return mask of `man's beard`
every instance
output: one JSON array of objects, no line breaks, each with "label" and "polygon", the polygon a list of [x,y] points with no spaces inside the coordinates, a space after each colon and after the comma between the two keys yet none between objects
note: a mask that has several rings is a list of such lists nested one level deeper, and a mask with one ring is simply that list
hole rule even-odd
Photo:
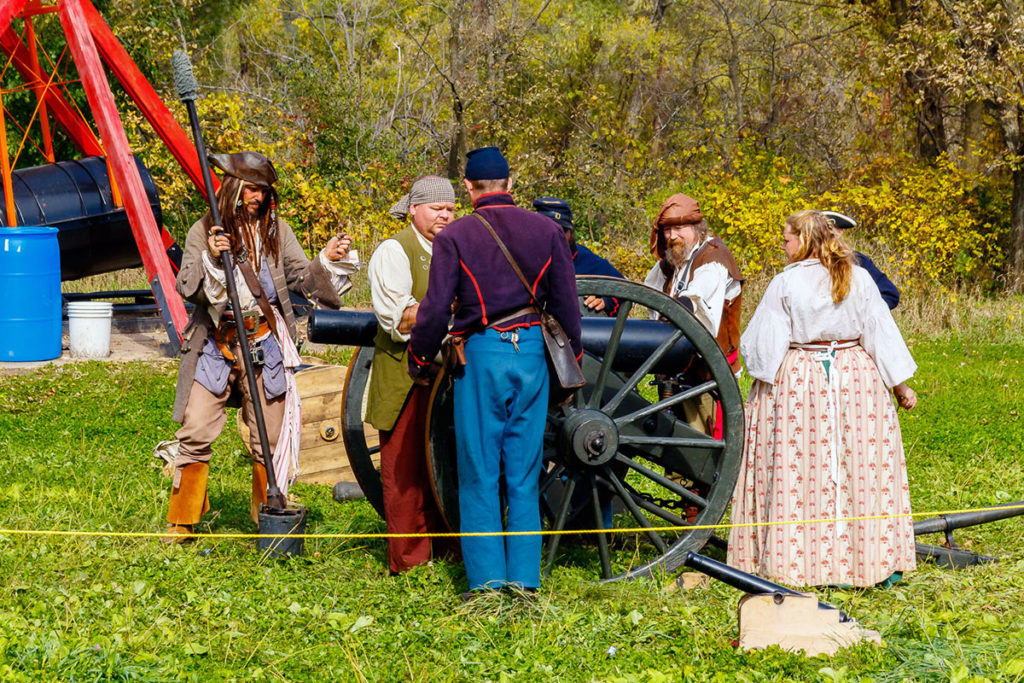
[{"label": "man's beard", "polygon": [[692,248],[686,245],[684,241],[678,240],[666,246],[664,259],[676,269],[682,268],[686,263],[690,256]]}]

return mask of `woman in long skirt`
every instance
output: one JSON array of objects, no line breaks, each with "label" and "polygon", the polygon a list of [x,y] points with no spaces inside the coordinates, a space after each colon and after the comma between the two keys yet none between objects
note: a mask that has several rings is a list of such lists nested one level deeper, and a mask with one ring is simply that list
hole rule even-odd
[{"label": "woman in long skirt", "polygon": [[741,353],[754,382],[746,406],[747,429],[743,462],[732,502],[732,523],[764,525],[732,528],[729,540],[728,563],[742,570],[795,586],[832,585],[869,586],[894,579],[917,566],[904,453],[899,425],[890,390],[900,406],[909,410],[916,404],[916,395],[905,383],[917,368],[887,306],[868,273],[853,263],[851,253],[829,219],[819,211],[803,211],[788,217],[782,237],[790,264],[772,280],[741,339]]}]

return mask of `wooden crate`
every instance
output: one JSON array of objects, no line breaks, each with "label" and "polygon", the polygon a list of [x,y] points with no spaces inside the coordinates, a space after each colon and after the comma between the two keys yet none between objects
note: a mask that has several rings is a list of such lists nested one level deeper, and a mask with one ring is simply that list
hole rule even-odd
[{"label": "wooden crate", "polygon": [[[307,483],[333,485],[339,481],[356,481],[350,467],[341,432],[342,394],[347,368],[342,366],[318,364],[301,369],[294,377],[302,403],[302,426],[299,459],[300,466],[297,481]],[[379,442],[378,432],[368,424],[363,424],[368,447],[376,446]],[[239,410],[237,420],[239,433],[247,450],[249,441],[249,431]],[[374,463],[379,466],[379,454],[374,454]]]}]

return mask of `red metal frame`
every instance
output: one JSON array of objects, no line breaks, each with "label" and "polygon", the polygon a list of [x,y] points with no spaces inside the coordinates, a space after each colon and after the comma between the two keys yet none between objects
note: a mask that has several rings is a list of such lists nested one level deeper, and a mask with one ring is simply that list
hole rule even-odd
[{"label": "red metal frame", "polygon": [[[141,256],[172,342],[179,344],[187,319],[183,303],[173,286],[176,269],[167,256],[175,243],[167,231],[159,229],[145,193],[110,87],[104,65],[109,69],[170,151],[197,189],[205,196],[205,187],[195,145],[146,79],[89,0],[57,0],[57,4],[44,5],[42,0],[0,0],[0,50],[35,94],[42,138],[42,151],[47,160],[54,161],[50,116],[61,126],[80,153],[106,157],[116,204],[124,205]],[[66,83],[56,77],[60,59],[48,69],[40,63],[32,17],[57,12],[99,133],[98,137],[83,114],[65,94]],[[0,169],[9,219],[13,221],[12,165],[6,145],[5,124],[6,113],[0,100]],[[19,34],[11,23],[21,17],[25,27],[24,34]],[[214,178],[215,189],[220,183]]]}]

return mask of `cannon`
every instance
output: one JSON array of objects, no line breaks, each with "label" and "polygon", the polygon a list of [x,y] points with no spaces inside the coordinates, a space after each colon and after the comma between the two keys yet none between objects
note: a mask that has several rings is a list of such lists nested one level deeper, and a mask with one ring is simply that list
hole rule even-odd
[{"label": "cannon", "polygon": [[[566,405],[550,407],[545,434],[540,505],[548,530],[602,529],[602,508],[612,505],[615,527],[655,530],[632,533],[588,533],[567,544],[561,535],[546,536],[545,567],[579,556],[572,548],[581,541],[597,543],[602,581],[647,577],[658,571],[671,572],[687,564],[688,553],[702,549],[713,537],[712,530],[698,527],[720,523],[730,501],[742,456],[743,402],[735,376],[713,337],[682,305],[662,293],[639,284],[615,278],[588,276],[576,279],[580,298],[591,295],[619,300],[615,317],[583,315],[583,370],[588,382]],[[372,313],[354,311],[315,311],[309,321],[309,337],[315,342],[358,346],[349,365],[342,402],[342,434],[352,470],[371,505],[384,516],[381,479],[373,458],[380,448],[368,440],[363,415],[377,324]],[[441,377],[434,387],[429,417],[428,462],[437,502],[450,528],[458,530],[458,499],[450,382]],[[716,400],[722,419],[721,438],[716,439],[690,426],[679,415],[682,402],[706,394]],[[656,375],[679,375],[685,369],[689,383],[672,396],[660,397],[655,382]]]}]

